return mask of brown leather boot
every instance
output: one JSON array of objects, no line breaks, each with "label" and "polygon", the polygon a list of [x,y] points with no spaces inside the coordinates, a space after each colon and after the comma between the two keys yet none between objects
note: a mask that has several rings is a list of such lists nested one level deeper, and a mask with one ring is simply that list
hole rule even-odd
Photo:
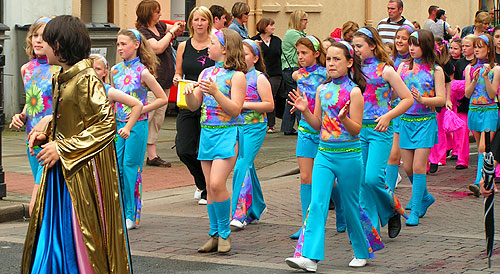
[{"label": "brown leather boot", "polygon": [[198,252],[203,253],[211,252],[215,252],[217,249],[219,240],[218,237],[211,237],[205,244],[198,249]]},{"label": "brown leather boot", "polygon": [[220,253],[226,253],[230,251],[231,249],[231,240],[229,235],[227,239],[223,239],[222,237],[219,237],[218,244],[218,250],[216,250]]}]

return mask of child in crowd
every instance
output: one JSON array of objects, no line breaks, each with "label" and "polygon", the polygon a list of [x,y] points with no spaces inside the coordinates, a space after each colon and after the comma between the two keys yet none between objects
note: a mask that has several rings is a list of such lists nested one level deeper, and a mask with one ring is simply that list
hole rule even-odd
[{"label": "child in crowd", "polygon": [[202,109],[200,140],[198,158],[201,162],[207,185],[207,210],[210,222],[209,239],[203,246],[199,248],[197,252],[213,252],[226,253],[231,250],[231,244],[229,223],[230,206],[230,196],[226,186],[226,181],[235,163],[238,153],[239,145],[243,145],[243,133],[238,131],[242,121],[238,118],[241,112],[245,98],[247,87],[245,75],[247,68],[243,46],[240,36],[234,30],[224,29],[212,35],[209,50],[209,57],[216,62],[215,66],[203,70],[199,77],[197,85],[188,84],[184,91],[186,95],[186,103],[191,111],[197,110],[201,105]]},{"label": "child in crowd", "polygon": [[87,59],[90,53],[91,41],[85,24],[78,18],[66,15],[56,17],[48,22],[43,33],[43,48],[48,64],[61,66],[61,71],[53,75],[53,116],[45,131],[35,131],[30,136],[30,150],[36,145],[41,145],[42,149],[37,156],[44,168],[39,190],[31,217],[25,243],[21,268],[21,273],[132,273],[132,269],[121,205],[115,151],[113,142],[116,131],[116,124],[111,106],[106,96],[104,86],[92,67],[92,61]]},{"label": "child in crowd", "polygon": [[[138,227],[140,220],[140,211],[142,204],[141,199],[142,191],[140,187],[142,181],[141,177],[148,133],[148,112],[158,108],[168,103],[165,93],[155,78],[156,67],[158,61],[156,56],[143,36],[136,29],[123,29],[118,33],[117,44],[117,50],[123,60],[111,68],[112,86],[141,101],[144,106],[139,117],[130,132],[130,136],[125,139],[120,135],[116,141],[116,149],[124,206],[127,229],[132,229]],[[115,102],[115,113],[118,131],[127,126],[130,119],[131,108],[123,103]],[[152,91],[157,99],[150,104],[146,104],[148,89]]]},{"label": "child in crowd", "polygon": [[399,66],[398,72],[409,89],[414,99],[414,105],[401,116],[400,130],[400,145],[404,168],[412,184],[411,213],[406,223],[407,226],[417,226],[420,218],[424,216],[427,210],[436,199],[427,191],[426,182],[426,168],[430,150],[437,142],[437,124],[435,107],[442,107],[445,103],[445,86],[443,69],[436,64],[436,54],[433,33],[427,30],[420,30],[412,33],[409,40],[410,54],[410,61]]},{"label": "child in crowd", "polygon": [[248,224],[255,220],[259,220],[266,207],[264,201],[261,187],[257,175],[254,164],[254,160],[265,138],[267,124],[266,113],[274,110],[274,102],[270,83],[266,76],[266,72],[259,45],[253,40],[245,39],[243,43],[245,55],[245,59],[248,71],[246,75],[247,86],[247,90],[240,119],[243,125],[240,131],[242,135],[243,142],[239,144],[240,152],[243,156],[237,159],[234,170],[233,177],[232,209],[231,213],[232,219],[230,225],[242,229]]}]

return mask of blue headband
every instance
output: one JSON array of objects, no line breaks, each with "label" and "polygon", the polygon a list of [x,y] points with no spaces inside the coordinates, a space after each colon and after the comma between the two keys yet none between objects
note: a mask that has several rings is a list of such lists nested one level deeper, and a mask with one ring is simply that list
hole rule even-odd
[{"label": "blue headband", "polygon": [[414,31],[414,30],[411,26],[407,25],[403,25],[400,29],[404,29],[403,28],[409,31],[411,35]]},{"label": "blue headband", "polygon": [[134,34],[136,38],[139,42],[140,44],[141,42],[141,36],[138,30],[134,29],[127,29],[130,31]]},{"label": "blue headband", "polygon": [[313,46],[316,52],[317,51],[318,51],[320,47],[320,42],[315,37],[310,35],[310,36],[305,37],[310,40],[313,45]]},{"label": "blue headband", "polygon": [[350,55],[352,56],[350,57],[354,57],[354,51],[351,45],[347,42],[342,40],[343,41],[339,41],[339,43],[343,44],[348,50]]},{"label": "blue headband", "polygon": [[260,50],[258,44],[254,41],[250,39],[244,39],[243,42],[250,46],[253,50],[256,56],[260,57]]},{"label": "blue headband", "polygon": [[35,23],[35,24],[38,23],[47,23],[51,21],[53,19],[50,17],[45,16],[43,17],[42,17],[36,20]]},{"label": "blue headband", "polygon": [[102,61],[105,65],[106,67],[108,66],[108,62],[107,62],[106,58],[105,58],[100,54],[92,54],[88,57],[95,57]]},{"label": "blue headband", "polygon": [[364,34],[372,39],[374,39],[373,34],[370,30],[364,27],[362,28],[361,28],[357,31],[359,32],[363,34]]},{"label": "blue headband", "polygon": [[489,38],[487,36],[483,35],[479,35],[478,38],[484,41],[486,44],[487,46],[489,43]]},{"label": "blue headband", "polygon": [[225,47],[224,33],[223,35],[222,31],[219,30],[215,32],[215,35],[221,44],[221,45]]},{"label": "blue headband", "polygon": [[419,36],[418,38],[418,31],[414,31],[413,34],[412,32],[410,36],[415,37],[418,41]]}]

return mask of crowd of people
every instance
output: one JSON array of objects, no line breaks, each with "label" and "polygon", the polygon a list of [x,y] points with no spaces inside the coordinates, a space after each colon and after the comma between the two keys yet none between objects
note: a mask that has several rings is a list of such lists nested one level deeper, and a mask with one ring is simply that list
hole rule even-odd
[{"label": "crowd of people", "polygon": [[[187,108],[180,109],[177,118],[176,152],[193,177],[197,188],[194,194],[199,204],[206,205],[209,222],[208,239],[197,251],[227,253],[232,249],[230,225],[240,230],[259,220],[267,210],[254,162],[266,135],[275,133],[276,118],[282,119],[280,132],[297,137],[296,155],[300,172],[300,197],[303,226],[289,238],[298,240],[293,256],[285,260],[289,267],[316,272],[318,262],[324,259],[326,218],[331,205],[335,206],[337,231],[348,232],[354,255],[349,267],[362,267],[383,247],[381,227],[387,226],[389,238],[396,238],[401,231],[401,216],[405,217],[407,226],[417,226],[435,200],[427,188],[427,174],[437,172],[439,165],[445,165],[448,156],[457,160],[456,170],[469,168],[469,132],[473,133],[478,149],[477,179],[468,187],[476,196],[492,194],[482,186],[481,173],[486,131],[495,132],[499,126],[498,91],[500,80],[500,25],[490,29],[491,15],[486,11],[477,12],[474,26],[452,28],[446,21],[446,12],[435,5],[430,6],[423,29],[403,16],[402,0],[388,0],[388,16],[372,28],[349,20],[324,40],[305,33],[309,19],[306,12],[297,9],[290,14],[287,31],[282,39],[274,35],[275,20],[263,17],[256,25],[258,34],[250,38],[247,27],[250,8],[245,2],[235,2],[230,13],[219,5],[194,7],[187,21],[171,25],[161,22],[161,6],[156,0],[142,0],[137,7],[136,29],[122,29],[117,35],[117,51],[123,61],[110,68],[104,56],[90,54],[90,38],[83,22],[74,16],[41,17],[30,27],[26,40],[26,53],[32,59],[21,68],[26,94],[26,104],[22,112],[13,116],[10,126],[19,128],[26,125],[27,151],[35,182],[30,209],[31,218],[23,255],[22,272],[72,272],[132,273],[127,231],[139,227],[142,204],[142,171],[145,156],[147,165],[170,166],[156,154],[158,134],[163,121],[170,87],[183,83]],[[411,200],[405,208],[400,204],[394,192],[401,177],[398,171],[401,161],[412,186]],[[172,42],[187,26],[190,38],[173,48]],[[234,167],[232,193],[226,188],[226,181]],[[492,142],[500,142],[496,135]]]}]

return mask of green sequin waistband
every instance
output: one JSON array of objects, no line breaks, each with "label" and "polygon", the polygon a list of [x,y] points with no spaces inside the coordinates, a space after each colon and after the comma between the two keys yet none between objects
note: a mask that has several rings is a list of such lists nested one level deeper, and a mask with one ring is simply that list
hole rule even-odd
[{"label": "green sequin waistband", "polygon": [[201,125],[202,128],[215,129],[224,128],[228,128],[236,126],[241,126],[236,124],[234,125],[221,125],[217,126],[207,125]]},{"label": "green sequin waistband", "polygon": [[494,105],[490,105],[482,107],[477,105],[470,105],[469,110],[470,111],[487,111],[498,110],[498,106],[496,104]]},{"label": "green sequin waistband", "polygon": [[315,135],[319,135],[319,132],[315,132],[307,129],[301,126],[299,126],[298,129],[299,130],[303,132],[304,132]]},{"label": "green sequin waistband", "polygon": [[412,118],[403,117],[399,118],[403,121],[410,122],[419,122],[431,120],[437,118],[434,116],[426,116],[428,117],[424,117]]},{"label": "green sequin waistband", "polygon": [[319,152],[320,151],[337,152],[361,152],[361,148],[334,148],[318,147]]},{"label": "green sequin waistband", "polygon": [[[33,149],[39,149],[42,147],[38,146],[34,146]],[[26,147],[29,147],[29,143],[25,144],[28,146]]]},{"label": "green sequin waistband", "polygon": [[[374,128],[376,127],[378,123],[371,123],[369,124],[362,124],[362,127],[369,128]],[[389,125],[390,126],[394,125],[393,124],[392,120]]]}]

